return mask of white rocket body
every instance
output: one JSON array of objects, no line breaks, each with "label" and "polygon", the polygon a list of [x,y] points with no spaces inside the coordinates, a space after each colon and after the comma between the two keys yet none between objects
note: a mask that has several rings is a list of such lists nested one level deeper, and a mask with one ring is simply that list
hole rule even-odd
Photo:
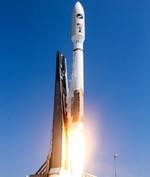
[{"label": "white rocket body", "polygon": [[80,177],[82,176],[84,167],[83,168],[84,162],[84,132],[83,126],[84,116],[84,74],[83,53],[83,45],[85,38],[85,18],[84,11],[82,5],[78,2],[77,2],[74,7],[72,15],[72,37],[71,37],[73,44],[73,51],[72,72],[71,84],[70,95],[70,107],[71,127],[71,145],[72,149],[71,156],[71,174],[76,177]]},{"label": "white rocket body", "polygon": [[72,39],[71,37],[73,44],[73,54],[72,71],[71,88],[70,92],[71,102],[71,116],[74,129],[76,126],[78,127],[80,123],[83,123],[84,115],[84,74],[83,55],[83,45],[85,38],[85,18],[84,11],[82,5],[78,2],[77,2],[74,7],[72,15]]}]

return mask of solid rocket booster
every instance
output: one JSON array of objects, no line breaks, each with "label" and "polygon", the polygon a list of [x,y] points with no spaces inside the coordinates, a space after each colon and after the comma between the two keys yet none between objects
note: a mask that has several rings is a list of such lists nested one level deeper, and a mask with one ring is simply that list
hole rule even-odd
[{"label": "solid rocket booster", "polygon": [[82,5],[78,2],[77,2],[74,7],[72,15],[72,39],[71,37],[73,44],[73,56],[72,71],[71,90],[70,94],[71,98],[71,113],[72,123],[73,123],[75,127],[79,125],[84,119],[84,80],[83,57],[83,45],[85,38],[85,18],[84,11]]}]

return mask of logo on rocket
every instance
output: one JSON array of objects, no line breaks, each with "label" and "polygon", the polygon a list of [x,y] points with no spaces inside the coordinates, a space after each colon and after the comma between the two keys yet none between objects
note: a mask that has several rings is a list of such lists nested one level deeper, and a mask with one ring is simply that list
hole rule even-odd
[{"label": "logo on rocket", "polygon": [[81,14],[77,14],[77,18],[79,19],[83,19],[83,15]]}]

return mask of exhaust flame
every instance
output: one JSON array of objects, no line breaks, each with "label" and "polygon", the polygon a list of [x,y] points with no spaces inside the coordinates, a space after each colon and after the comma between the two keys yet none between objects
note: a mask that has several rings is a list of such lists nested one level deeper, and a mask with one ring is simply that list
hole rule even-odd
[{"label": "exhaust flame", "polygon": [[81,126],[72,130],[72,159],[71,157],[72,164],[71,162],[72,166],[72,172],[73,176],[82,176],[84,169],[84,157],[85,153],[84,136],[83,125],[79,125]]}]

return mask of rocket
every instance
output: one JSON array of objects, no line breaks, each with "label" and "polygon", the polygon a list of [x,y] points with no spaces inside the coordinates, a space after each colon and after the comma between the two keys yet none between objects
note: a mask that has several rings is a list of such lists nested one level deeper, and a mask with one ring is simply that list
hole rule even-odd
[{"label": "rocket", "polygon": [[82,123],[83,123],[84,117],[84,78],[83,59],[83,45],[85,38],[85,18],[84,11],[82,5],[78,2],[77,2],[74,7],[72,15],[72,37],[71,37],[73,44],[73,54],[72,71],[71,88],[70,92],[71,102],[71,117],[74,128],[78,126]]},{"label": "rocket", "polygon": [[70,89],[68,87],[68,83],[67,68],[66,59],[61,52],[57,52],[56,59],[56,70],[55,85],[53,122],[52,129],[51,145],[50,150],[44,163],[34,175],[30,175],[30,177],[66,177],[95,177],[84,172],[84,128],[83,124],[84,120],[84,75],[83,52],[83,46],[85,38],[85,17],[84,10],[81,4],[77,2],[74,7],[72,14],[72,32],[71,39],[73,43],[72,71]]},{"label": "rocket", "polygon": [[[82,5],[78,2],[77,2],[74,7],[72,14],[72,37],[71,37],[73,44],[73,49],[72,70],[71,82],[70,95],[70,103],[71,111],[70,109],[71,127],[71,173],[75,176],[80,176],[83,174],[84,164],[84,129],[83,125],[84,117],[84,72],[83,65],[84,67],[83,60],[83,45],[85,38],[85,16],[84,11]],[[78,157],[78,156],[80,156],[80,161]]]}]

